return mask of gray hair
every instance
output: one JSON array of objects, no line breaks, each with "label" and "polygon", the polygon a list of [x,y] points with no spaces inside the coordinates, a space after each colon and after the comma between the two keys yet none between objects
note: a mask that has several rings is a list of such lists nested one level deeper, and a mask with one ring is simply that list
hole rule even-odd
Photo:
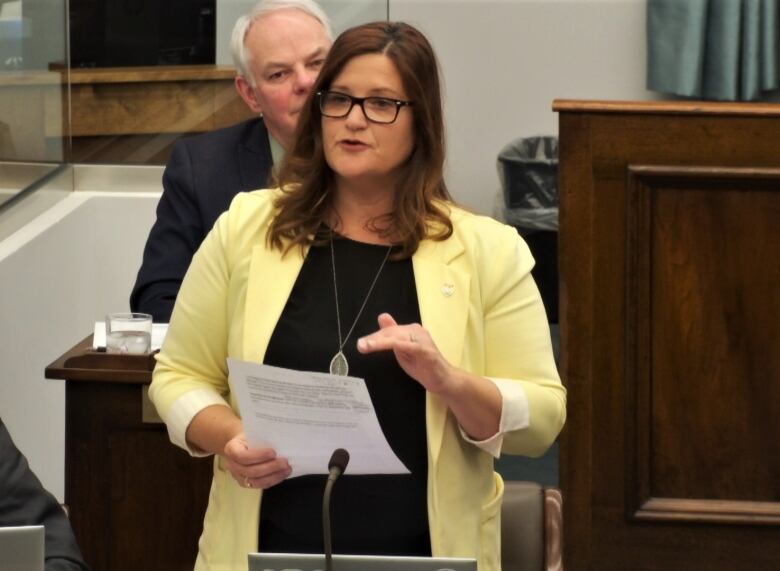
[{"label": "gray hair", "polygon": [[245,42],[248,32],[253,24],[262,17],[273,12],[285,9],[294,9],[299,10],[317,19],[322,25],[328,38],[333,41],[333,34],[329,19],[317,2],[313,0],[260,0],[249,13],[239,17],[235,24],[232,32],[230,45],[234,63],[239,75],[244,77],[251,85],[255,86],[255,79],[252,74],[250,66],[251,58],[251,53],[246,49]]}]

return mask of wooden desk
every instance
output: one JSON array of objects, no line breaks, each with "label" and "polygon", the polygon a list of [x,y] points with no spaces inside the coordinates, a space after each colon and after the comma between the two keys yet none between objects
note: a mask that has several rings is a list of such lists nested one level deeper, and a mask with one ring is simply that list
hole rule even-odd
[{"label": "wooden desk", "polygon": [[121,356],[92,352],[90,335],[46,368],[46,378],[66,380],[66,417],[65,498],[76,537],[87,562],[93,571],[144,571],[192,570],[194,563],[211,481],[211,459],[192,459],[170,442],[165,428],[145,395],[154,365],[153,356]]},{"label": "wooden desk", "polygon": [[173,143],[181,134],[205,132],[235,124],[253,116],[234,88],[235,68],[228,66],[194,65],[87,69],[72,69],[70,75],[72,112],[70,130],[73,139],[72,162],[101,162],[141,164],[165,164]]},{"label": "wooden desk", "polygon": [[780,105],[683,102],[630,102],[556,101],[553,108],[560,113],[560,322],[562,342],[562,374],[569,392],[567,425],[561,439],[561,478],[566,526],[566,571],[674,571],[733,571],[777,568],[780,557],[780,188]]}]

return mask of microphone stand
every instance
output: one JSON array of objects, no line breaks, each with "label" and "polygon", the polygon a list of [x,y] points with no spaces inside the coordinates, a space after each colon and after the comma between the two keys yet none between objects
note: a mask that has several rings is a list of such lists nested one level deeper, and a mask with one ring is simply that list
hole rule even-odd
[{"label": "microphone stand", "polygon": [[325,567],[326,571],[332,571],[332,550],[331,529],[330,506],[330,498],[333,487],[337,479],[344,471],[349,461],[349,455],[347,451],[343,449],[336,449],[332,455],[329,464],[329,473],[323,497],[323,529],[324,537]]},{"label": "microphone stand", "polygon": [[332,489],[336,479],[332,472],[328,477],[325,489],[323,503],[323,523],[324,537],[325,559],[325,571],[332,571],[332,549],[331,530],[330,507],[330,497]]}]

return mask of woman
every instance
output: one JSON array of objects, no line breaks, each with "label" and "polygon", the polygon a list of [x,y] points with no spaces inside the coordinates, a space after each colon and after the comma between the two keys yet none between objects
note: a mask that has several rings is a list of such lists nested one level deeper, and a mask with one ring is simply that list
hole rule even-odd
[{"label": "woman", "polygon": [[513,229],[454,207],[443,181],[444,140],[438,71],[433,51],[423,35],[409,25],[379,22],[349,29],[336,40],[300,118],[296,141],[280,173],[280,189],[239,195],[200,248],[185,279],[157,365],[150,394],[169,429],[172,440],[194,454],[215,454],[215,474],[196,568],[243,569],[250,550],[322,552],[319,518],[324,476],[295,477],[293,465],[270,449],[249,449],[228,381],[225,359],[231,357],[295,369],[347,373],[365,380],[387,440],[412,474],[399,476],[344,475],[334,495],[334,552],[476,557],[481,571],[499,570],[499,513],[504,483],[493,470],[493,459],[502,452],[541,455],[557,435],[565,419],[565,392],[556,373],[544,309],[530,273],[533,262],[529,251]]}]

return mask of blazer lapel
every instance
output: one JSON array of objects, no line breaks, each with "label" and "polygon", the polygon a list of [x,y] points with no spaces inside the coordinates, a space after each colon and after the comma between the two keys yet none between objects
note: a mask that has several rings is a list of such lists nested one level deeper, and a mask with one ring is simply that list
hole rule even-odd
[{"label": "blazer lapel", "polygon": [[246,298],[246,312],[244,318],[244,333],[243,352],[245,360],[262,362],[271,336],[285,306],[301,268],[305,257],[305,252],[301,252],[300,248],[295,247],[282,256],[278,250],[268,248],[264,245],[258,245],[253,248],[249,271]]},{"label": "blazer lapel", "polygon": [[[449,362],[457,366],[461,364],[469,306],[471,275],[451,263],[463,253],[463,244],[454,236],[443,242],[423,241],[413,257],[413,266],[422,324],[430,333],[438,348]],[[427,430],[433,465],[436,465],[444,433],[448,410],[445,404],[437,397],[428,394],[426,405]]]}]

